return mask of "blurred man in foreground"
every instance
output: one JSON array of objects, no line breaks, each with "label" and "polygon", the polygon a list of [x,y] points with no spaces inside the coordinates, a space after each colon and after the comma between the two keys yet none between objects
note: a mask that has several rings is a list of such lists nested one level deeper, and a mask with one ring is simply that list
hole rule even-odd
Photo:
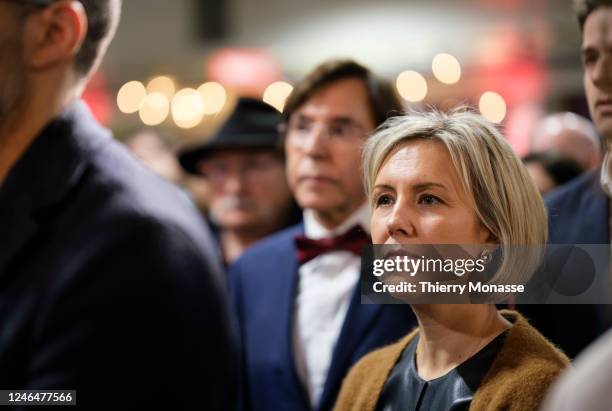
[{"label": "blurred man in foreground", "polygon": [[194,210],[183,204],[176,189],[143,167],[97,123],[79,97],[92,71],[96,68],[115,31],[120,15],[120,0],[50,0],[0,1],[0,8],[0,257],[0,389],[77,389],[77,407],[85,410],[128,408],[201,409],[231,410],[234,383],[233,344],[229,327],[219,264],[208,234]]},{"label": "blurred man in foreground", "polygon": [[366,68],[352,61],[330,61],[319,66],[297,85],[285,105],[282,122],[289,184],[300,206],[304,208],[304,221],[264,240],[247,251],[230,269],[230,288],[240,325],[245,373],[244,409],[257,410],[328,410],[332,408],[344,377],[353,364],[370,351],[396,340],[416,324],[413,313],[401,306],[360,305],[359,277],[361,249],[370,242],[368,232],[370,215],[360,174],[362,146],[371,131],[388,117],[402,111],[391,84],[377,77]]},{"label": "blurred man in foreground", "polygon": [[231,115],[219,131],[204,143],[180,153],[180,162],[189,173],[203,175],[210,187],[209,205],[212,222],[218,229],[219,242],[226,262],[231,264],[250,246],[262,238],[299,221],[300,213],[289,189],[284,171],[285,164],[278,133],[279,112],[264,102],[248,98],[241,98]]}]

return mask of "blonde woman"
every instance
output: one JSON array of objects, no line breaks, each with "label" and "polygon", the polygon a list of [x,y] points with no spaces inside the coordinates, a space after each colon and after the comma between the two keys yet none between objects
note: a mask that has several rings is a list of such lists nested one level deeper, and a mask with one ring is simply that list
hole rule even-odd
[{"label": "blonde woman", "polygon": [[[432,112],[411,114],[391,119],[368,140],[364,152],[364,168],[366,187],[372,208],[371,231],[374,244],[474,244],[507,246],[513,244],[541,246],[546,243],[547,223],[543,202],[528,174],[498,130],[479,115],[463,110],[448,113]],[[536,410],[549,386],[568,363],[567,357],[553,346],[518,313],[511,311],[498,311],[493,304],[451,305],[420,304],[411,306],[418,319],[418,328],[397,343],[371,353],[356,364],[345,380],[336,405],[336,410]],[[500,276],[494,281],[504,281],[504,273],[513,271],[514,279],[528,268],[522,260],[501,262]]]}]

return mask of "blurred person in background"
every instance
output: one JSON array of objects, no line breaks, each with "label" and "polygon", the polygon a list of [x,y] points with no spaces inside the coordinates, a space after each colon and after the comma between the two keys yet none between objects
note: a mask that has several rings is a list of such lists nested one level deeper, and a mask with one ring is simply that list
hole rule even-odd
[{"label": "blurred person in background", "polygon": [[[574,4],[579,25],[582,35],[581,57],[584,70],[583,80],[589,110],[597,131],[604,141],[605,150],[603,162],[599,169],[587,171],[577,178],[549,194],[545,200],[549,217],[549,244],[610,244],[610,204],[609,197],[612,192],[612,164],[609,146],[612,141],[612,35],[612,0],[575,0]],[[610,324],[606,306],[580,305],[526,305],[519,308],[543,334],[556,344],[572,359],[606,330]],[[584,275],[577,271],[574,275]]]},{"label": "blurred person in background", "polygon": [[154,129],[141,129],[125,137],[122,141],[135,156],[139,160],[145,165],[162,177],[177,185],[183,185],[184,173],[174,152],[169,142]]},{"label": "blurred person in background", "polygon": [[92,72],[96,69],[118,26],[121,0],[0,0],[0,225],[2,232],[0,239],[0,386],[4,389],[77,390],[77,409],[98,410],[129,408],[188,410],[198,409],[231,410],[236,382],[235,345],[229,322],[220,264],[210,235],[194,209],[188,206],[175,188],[143,167],[95,121],[80,96]]},{"label": "blurred person in background", "polygon": [[342,382],[352,364],[370,351],[395,340],[416,325],[414,315],[400,306],[360,305],[360,252],[369,242],[369,212],[359,172],[362,146],[372,131],[390,116],[398,114],[403,108],[391,84],[371,73],[369,69],[349,60],[333,60],[321,64],[296,85],[285,106],[282,121],[289,184],[300,206],[304,208],[303,222],[265,239],[250,249],[230,267],[230,291],[238,318],[242,341],[245,382],[243,408],[249,410],[331,410]]},{"label": "blurred person in background", "polygon": [[545,195],[557,187],[566,183],[572,180],[584,172],[586,170],[577,162],[556,151],[548,151],[544,152],[536,152],[528,154],[523,158],[523,162],[541,194]]},{"label": "blurred person in background", "polygon": [[612,354],[612,330],[606,333],[584,351],[574,362],[572,367],[566,371],[548,395],[544,405],[541,411],[576,411],[580,410],[597,411],[609,411],[612,403]]},{"label": "blurred person in background", "polygon": [[289,189],[284,171],[285,165],[278,129],[280,115],[276,109],[261,101],[248,98],[240,98],[231,116],[212,137],[203,144],[180,153],[180,162],[188,173],[202,175],[209,185],[209,216],[218,233],[218,238],[226,263],[232,263],[250,246],[262,238],[300,221],[301,215]]},{"label": "blurred person in background", "polygon": [[576,162],[585,170],[594,170],[599,168],[601,163],[601,149],[602,145],[599,137],[591,121],[577,114],[569,112],[553,113],[547,116],[538,122],[534,129],[531,141],[530,152],[537,153],[551,151],[555,151]]},{"label": "blurred person in background", "polygon": [[612,62],[609,49],[610,39],[606,34],[612,27],[612,0],[580,0],[575,2],[582,35],[582,58],[584,69],[584,83],[589,109],[597,131],[604,140],[606,150],[601,169],[588,172],[550,197],[547,202],[550,216],[550,242],[558,243],[608,244],[610,239],[610,208],[609,201],[611,168],[609,145],[612,140]]},{"label": "blurred person in background", "polygon": [[[503,135],[480,115],[460,110],[447,113],[427,112],[392,118],[371,137],[364,150],[364,178],[372,213],[371,228],[374,244],[449,244],[475,245],[472,256],[490,256],[490,245],[545,245],[547,236],[546,213],[542,199],[529,176]],[[446,410],[503,410],[532,411],[539,407],[547,390],[569,361],[518,313],[510,310],[498,311],[494,304],[431,304],[432,300],[402,308],[415,312],[419,327],[398,342],[369,354],[358,362],[345,380],[335,408],[339,411]],[[521,252],[523,266],[508,251],[499,263],[501,267],[489,281],[498,284],[526,282],[541,258],[530,259],[526,252]]]}]

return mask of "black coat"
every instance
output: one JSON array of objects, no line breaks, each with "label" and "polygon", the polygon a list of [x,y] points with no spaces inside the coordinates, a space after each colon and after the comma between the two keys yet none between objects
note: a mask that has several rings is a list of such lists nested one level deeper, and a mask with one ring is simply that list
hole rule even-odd
[{"label": "black coat", "polygon": [[155,405],[164,409],[228,410],[233,400],[236,375],[234,338],[229,322],[220,263],[208,231],[195,210],[174,186],[166,183],[142,166],[95,121],[81,101],[72,104],[46,128],[13,168],[0,190],[0,389],[76,389],[78,409],[146,409]]}]

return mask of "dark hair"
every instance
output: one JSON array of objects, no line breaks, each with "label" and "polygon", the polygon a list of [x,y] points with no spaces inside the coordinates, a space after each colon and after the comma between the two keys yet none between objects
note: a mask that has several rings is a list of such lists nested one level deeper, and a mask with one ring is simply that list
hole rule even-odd
[{"label": "dark hair", "polygon": [[557,187],[573,179],[584,172],[585,170],[579,163],[555,151],[546,151],[544,152],[537,152],[526,155],[523,159],[523,163],[527,165],[531,163],[539,164],[551,178]]},{"label": "dark hair", "polygon": [[288,98],[283,111],[281,119],[282,124],[287,122],[294,112],[298,109],[318,91],[324,87],[341,80],[353,78],[362,79],[366,87],[369,107],[376,126],[380,125],[389,117],[399,114],[403,111],[402,104],[394,88],[390,82],[373,74],[369,69],[351,60],[329,60],[319,65],[298,84]]},{"label": "dark hair", "polygon": [[612,7],[612,0],[574,0],[574,8],[581,32],[588,17],[592,12],[599,8],[604,7]]},{"label": "dark hair", "polygon": [[103,51],[114,34],[119,21],[122,0],[80,0],[85,9],[88,21],[88,28],[86,37],[80,50],[76,57],[75,63],[75,67],[78,73],[85,75],[96,65]]},{"label": "dark hair", "polygon": [[[105,49],[114,34],[118,24],[120,15],[122,0],[78,0],[83,5],[87,18],[87,34],[80,49],[75,58],[75,68],[78,74],[82,75],[86,75],[95,67],[102,56]],[[58,0],[37,0],[23,3],[23,7],[19,17],[24,18],[39,7],[45,7]]]}]

